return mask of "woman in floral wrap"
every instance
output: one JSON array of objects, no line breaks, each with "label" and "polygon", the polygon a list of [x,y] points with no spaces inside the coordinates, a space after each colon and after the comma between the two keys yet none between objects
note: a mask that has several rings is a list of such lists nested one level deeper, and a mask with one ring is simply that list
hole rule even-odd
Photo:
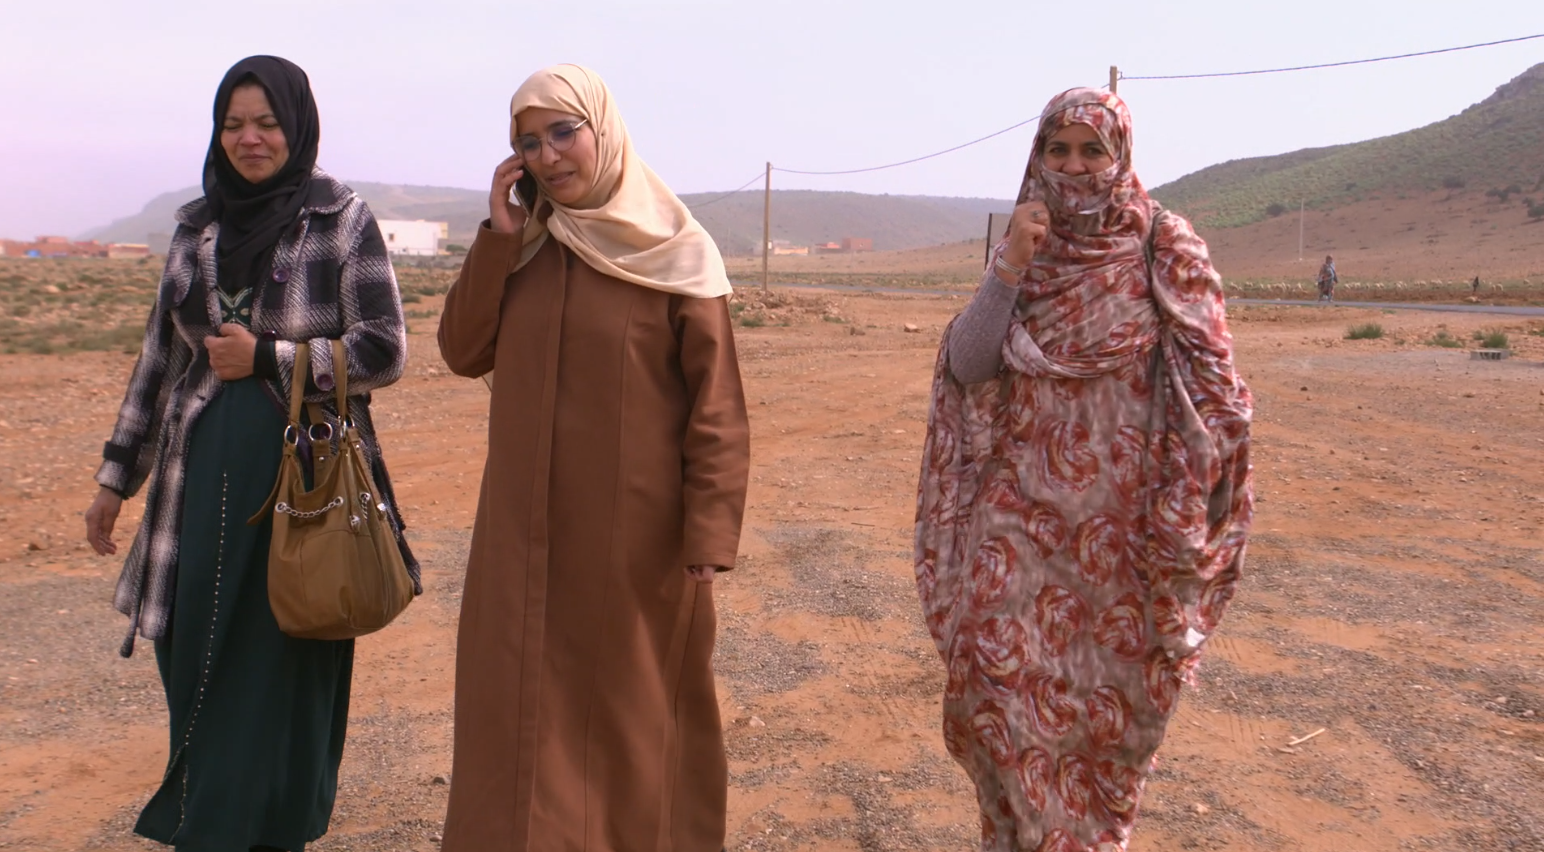
[{"label": "woman in floral wrap", "polygon": [[1332,256],[1327,256],[1317,276],[1318,296],[1318,301],[1334,301],[1334,289],[1339,280]]},{"label": "woman in floral wrap", "polygon": [[943,710],[946,746],[977,784],[984,852],[1115,852],[1126,847],[1148,771],[1178,699],[1239,580],[1252,509],[1248,440],[1252,397],[1235,370],[1219,278],[1191,224],[1152,202],[1131,167],[1131,122],[1125,103],[1108,91],[1076,88],[1054,98],[1044,113],[1013,219],[973,302],[948,328],[938,362],[918,500],[915,570],[925,618],[948,671]]}]

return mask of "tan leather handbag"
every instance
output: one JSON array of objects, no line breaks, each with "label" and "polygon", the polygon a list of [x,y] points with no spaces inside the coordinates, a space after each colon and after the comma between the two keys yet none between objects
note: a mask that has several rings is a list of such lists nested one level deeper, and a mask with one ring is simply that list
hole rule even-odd
[{"label": "tan leather handbag", "polygon": [[[387,514],[388,509],[372,479],[360,438],[349,416],[344,352],[341,341],[332,341],[339,427],[336,431],[320,417],[320,406],[310,406],[312,425],[303,427],[300,420],[310,356],[308,343],[297,343],[289,411],[278,477],[267,503],[247,523],[257,525],[272,511],[273,528],[268,567],[268,587],[271,608],[282,632],[297,638],[331,640],[355,638],[383,628],[405,609],[415,594]],[[301,428],[307,428],[312,439],[314,487],[307,491],[297,449]]]}]

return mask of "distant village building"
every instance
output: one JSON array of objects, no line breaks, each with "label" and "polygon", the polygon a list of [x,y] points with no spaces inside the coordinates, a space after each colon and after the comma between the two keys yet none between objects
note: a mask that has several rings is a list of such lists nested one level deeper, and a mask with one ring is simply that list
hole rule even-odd
[{"label": "distant village building", "polygon": [[806,256],[811,253],[809,246],[800,246],[792,244],[790,240],[773,240],[771,243],[771,254],[775,256],[785,256],[789,255],[802,256]]},{"label": "distant village building", "polygon": [[448,223],[419,220],[379,220],[378,224],[386,244],[388,252],[395,255],[433,256],[440,254],[440,241],[448,238]]},{"label": "distant village building", "polygon": [[40,236],[31,242],[0,240],[0,256],[11,257],[54,258],[135,258],[146,257],[150,254],[148,246],[141,244],[102,243],[96,240],[84,241],[74,241],[62,236]]},{"label": "distant village building", "polygon": [[95,240],[75,242],[64,236],[39,236],[28,252],[29,256],[37,256],[51,258],[99,258],[107,256],[107,247]]},{"label": "distant village building", "polygon": [[873,242],[871,238],[846,237],[840,242],[828,242],[819,244],[814,247],[815,254],[831,254],[869,252],[873,252]]}]

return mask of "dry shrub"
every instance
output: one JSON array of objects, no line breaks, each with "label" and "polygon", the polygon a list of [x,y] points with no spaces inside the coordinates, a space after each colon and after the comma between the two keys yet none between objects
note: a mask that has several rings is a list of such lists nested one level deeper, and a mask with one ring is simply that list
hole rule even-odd
[{"label": "dry shrub", "polygon": [[1439,330],[1434,336],[1426,341],[1428,345],[1437,346],[1443,348],[1463,348],[1463,343],[1445,330]]},{"label": "dry shrub", "polygon": [[1500,331],[1492,331],[1484,334],[1481,338],[1480,343],[1483,348],[1492,349],[1509,349],[1509,339],[1507,333]]},{"label": "dry shrub", "polygon": [[1349,328],[1345,335],[1345,339],[1352,340],[1360,340],[1379,339],[1383,337],[1385,333],[1383,327],[1376,323],[1367,323]]},{"label": "dry shrub", "polygon": [[742,327],[753,328],[770,325],[785,326],[821,321],[846,324],[852,319],[844,315],[841,307],[835,300],[821,296],[804,296],[776,290],[765,292],[755,288],[734,291],[730,298],[730,314]]}]

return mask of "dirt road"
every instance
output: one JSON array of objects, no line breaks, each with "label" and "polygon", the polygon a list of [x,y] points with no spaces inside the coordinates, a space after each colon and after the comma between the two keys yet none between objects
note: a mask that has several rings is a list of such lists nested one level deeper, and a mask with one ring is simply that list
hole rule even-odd
[{"label": "dirt road", "polygon": [[[1255,454],[1260,505],[1247,578],[1203,666],[1201,689],[1186,694],[1150,785],[1132,850],[1544,850],[1544,539],[1544,338],[1527,334],[1529,319],[1245,306],[1233,317],[1242,366],[1258,397]],[[826,305],[738,332],[754,427],[752,506],[739,569],[715,582],[722,623],[718,664],[731,765],[731,850],[969,850],[977,833],[972,791],[943,750],[938,713],[943,671],[917,616],[909,553],[915,478],[937,333],[963,302],[946,297],[832,296]],[[0,356],[0,848],[11,850],[127,850],[159,848],[129,835],[136,812],[157,785],[166,755],[165,713],[149,647],[126,662],[115,655],[125,622],[107,606],[118,564],[91,556],[78,541],[92,473],[132,362],[123,355]],[[333,831],[314,850],[434,850],[447,795],[454,625],[484,443],[486,390],[446,373],[435,352],[433,316],[413,320],[411,374],[377,398],[379,421],[415,543],[425,560],[427,592],[392,629],[360,641],[349,744]],[[1510,328],[1517,359],[1471,362],[1465,352],[1421,345],[1443,324],[1459,340],[1479,329]],[[1386,327],[1385,340],[1342,341],[1347,326],[1372,320]],[[131,534],[139,504],[130,503],[119,535]]]}]

